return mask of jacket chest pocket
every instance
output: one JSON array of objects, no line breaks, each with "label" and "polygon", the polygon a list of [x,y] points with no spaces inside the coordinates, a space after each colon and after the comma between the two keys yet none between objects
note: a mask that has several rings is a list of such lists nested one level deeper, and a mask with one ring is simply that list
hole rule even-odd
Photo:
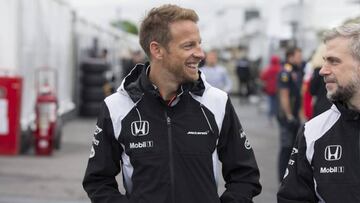
[{"label": "jacket chest pocket", "polygon": [[359,157],[357,153],[352,153],[349,147],[344,146],[340,145],[327,145],[323,150],[321,155],[317,156],[314,160],[314,174],[315,178],[319,184],[335,184],[344,185],[348,184],[351,185],[360,183],[360,176],[359,178],[360,170],[360,164]]},{"label": "jacket chest pocket", "polygon": [[178,152],[183,153],[208,155],[213,153],[216,148],[217,140],[217,135],[209,129],[205,128],[197,128],[189,130],[179,129],[177,133],[175,134],[174,141],[176,148],[175,148]]},{"label": "jacket chest pocket", "polygon": [[123,136],[122,143],[124,145],[125,149],[125,153],[130,156],[155,156],[165,149],[166,143],[164,143],[164,140],[160,139],[161,135],[156,135],[153,131],[149,131],[149,133],[141,135],[141,136],[131,133],[127,133],[119,136]]}]

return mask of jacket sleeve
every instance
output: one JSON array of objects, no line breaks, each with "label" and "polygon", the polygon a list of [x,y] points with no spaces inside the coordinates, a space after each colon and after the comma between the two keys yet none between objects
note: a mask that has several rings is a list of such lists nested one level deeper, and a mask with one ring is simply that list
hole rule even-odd
[{"label": "jacket sleeve", "polygon": [[291,155],[288,166],[285,173],[284,179],[283,179],[279,190],[277,196],[278,203],[313,203],[318,202],[315,192],[313,178],[313,174],[311,166],[306,157],[306,143],[304,135],[304,126],[299,132],[293,149]]},{"label": "jacket sleeve", "polygon": [[259,194],[261,190],[261,186],[259,182],[259,171],[253,151],[246,137],[236,113],[229,99],[228,99],[224,118],[220,133],[219,141],[217,151],[218,149],[219,158],[222,163],[222,171],[225,182],[225,192],[221,195],[220,199],[222,203],[251,203],[253,197]]},{"label": "jacket sleeve", "polygon": [[92,142],[90,156],[83,181],[83,186],[89,197],[92,203],[114,203],[112,202],[124,203],[128,203],[126,196],[121,194],[118,189],[118,185],[116,181],[115,176],[119,174],[120,170],[120,156],[123,150],[119,143],[115,138],[112,124],[108,109],[104,101],[101,107],[96,128]]}]

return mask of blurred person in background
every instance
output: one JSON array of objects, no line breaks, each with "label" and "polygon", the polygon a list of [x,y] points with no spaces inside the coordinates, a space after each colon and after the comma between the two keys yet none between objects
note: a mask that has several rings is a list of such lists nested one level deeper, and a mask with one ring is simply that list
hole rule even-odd
[{"label": "blurred person in background", "polygon": [[263,70],[260,75],[260,78],[263,83],[263,90],[266,95],[267,95],[268,105],[268,116],[269,122],[272,126],[273,119],[277,117],[276,116],[278,111],[277,86],[277,78],[281,68],[280,58],[278,56],[274,55],[272,55],[270,60],[270,64],[266,67]]},{"label": "blurred person in background", "polygon": [[205,64],[204,66],[200,68],[201,72],[205,75],[206,79],[207,82],[213,86],[218,88],[228,93],[230,93],[232,82],[225,67],[222,66],[218,64],[218,54],[216,50],[210,50],[206,55]]},{"label": "blurred person in background", "polygon": [[114,73],[111,67],[111,61],[109,55],[108,49],[104,48],[103,48],[100,53],[99,58],[103,59],[105,62],[109,67],[109,68],[105,73],[106,82],[104,83],[103,88],[102,86],[105,96],[108,96],[115,92],[116,86],[115,87],[116,78]]},{"label": "blurred person in background", "polygon": [[140,50],[133,50],[135,51],[131,51],[131,53],[130,58],[126,59],[123,59],[122,65],[123,69],[122,73],[123,77],[123,78],[127,76],[130,72],[136,65],[137,64],[141,64],[145,63],[145,58],[144,53]]},{"label": "blurred person in background", "polygon": [[327,96],[333,103],[332,107],[328,110],[305,123],[298,135],[296,142],[293,149],[290,161],[280,188],[277,195],[279,203],[302,202],[323,202],[330,203],[347,202],[351,203],[360,202],[360,161],[359,157],[360,135],[360,29],[360,23],[356,24],[346,24],[335,28],[326,32],[324,36],[325,50],[323,56],[324,62],[319,72],[324,78],[326,84]]},{"label": "blurred person in background", "polygon": [[278,76],[278,94],[279,104],[278,119],[280,131],[280,149],[278,166],[279,170],[278,176],[280,181],[284,175],[285,171],[291,152],[296,136],[298,129],[300,126],[300,119],[299,115],[301,106],[301,88],[303,76],[302,69],[302,53],[301,48],[289,48],[286,52],[286,62],[283,66]]},{"label": "blurred person in background", "polygon": [[[198,66],[205,56],[201,46],[201,38],[197,24],[198,16],[193,10],[167,4],[150,10],[142,22],[140,29],[140,43],[151,62],[137,65],[124,80],[117,92],[105,99],[99,115],[88,164],[83,182],[83,185],[93,203],[111,202],[125,203],[129,202],[174,203],[211,203],[252,202],[253,197],[260,193],[259,172],[254,154],[228,95],[223,91],[210,85],[201,76]],[[219,159],[222,164],[222,172],[226,189],[219,198],[217,188]],[[122,170],[123,182],[126,193],[120,194],[116,177]]]},{"label": "blurred person in background", "polygon": [[241,100],[245,99],[247,100],[250,93],[251,71],[250,73],[250,62],[246,56],[242,56],[241,58],[236,61],[236,71],[238,79],[239,89],[239,93]]},{"label": "blurred person in background", "polygon": [[103,58],[105,60],[109,63],[110,61],[109,56],[108,49],[104,48],[101,50],[101,54],[100,52],[99,58]]},{"label": "blurred person in background", "polygon": [[310,78],[309,90],[313,98],[313,117],[314,117],[324,112],[330,108],[332,104],[328,99],[326,96],[327,91],[326,90],[324,79],[319,73],[321,68],[324,61],[323,58],[323,54],[325,50],[325,45],[321,44],[317,49],[314,55],[311,60],[311,62],[313,69],[313,73],[311,79]]}]

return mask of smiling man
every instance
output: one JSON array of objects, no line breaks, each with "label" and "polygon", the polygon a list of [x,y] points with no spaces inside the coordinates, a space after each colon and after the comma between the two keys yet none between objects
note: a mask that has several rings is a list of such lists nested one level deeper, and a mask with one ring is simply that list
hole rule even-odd
[{"label": "smiling man", "polygon": [[[140,30],[140,43],[151,62],[136,65],[125,79],[117,92],[105,99],[100,111],[83,185],[92,202],[101,203],[226,203],[234,202],[251,203],[253,197],[260,193],[259,172],[253,151],[227,94],[212,86],[205,81],[198,69],[199,64],[204,57],[204,53],[201,47],[201,38],[197,24],[198,16],[193,10],[173,5],[165,5],[151,10],[142,22]],[[222,164],[222,172],[225,182],[226,191],[219,197],[217,189],[218,177],[218,159]],[[127,194],[120,194],[115,176],[122,172],[123,184]]]},{"label": "smiling man", "polygon": [[322,75],[326,84],[327,93],[327,97],[333,102],[333,106],[327,111],[307,122],[300,133],[298,134],[297,141],[292,151],[287,170],[278,194],[278,203],[321,202],[332,203],[347,202],[351,203],[360,202],[360,24],[348,24],[333,29],[327,32],[324,39],[326,47],[324,57],[324,63],[320,71],[320,75]]}]

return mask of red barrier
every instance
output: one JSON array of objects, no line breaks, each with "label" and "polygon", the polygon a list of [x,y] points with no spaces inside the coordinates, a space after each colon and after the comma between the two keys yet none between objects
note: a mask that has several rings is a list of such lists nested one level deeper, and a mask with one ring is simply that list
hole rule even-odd
[{"label": "red barrier", "polygon": [[22,77],[16,77],[0,76],[0,154],[15,155],[19,153],[20,147],[20,120],[21,106],[22,84]]}]

